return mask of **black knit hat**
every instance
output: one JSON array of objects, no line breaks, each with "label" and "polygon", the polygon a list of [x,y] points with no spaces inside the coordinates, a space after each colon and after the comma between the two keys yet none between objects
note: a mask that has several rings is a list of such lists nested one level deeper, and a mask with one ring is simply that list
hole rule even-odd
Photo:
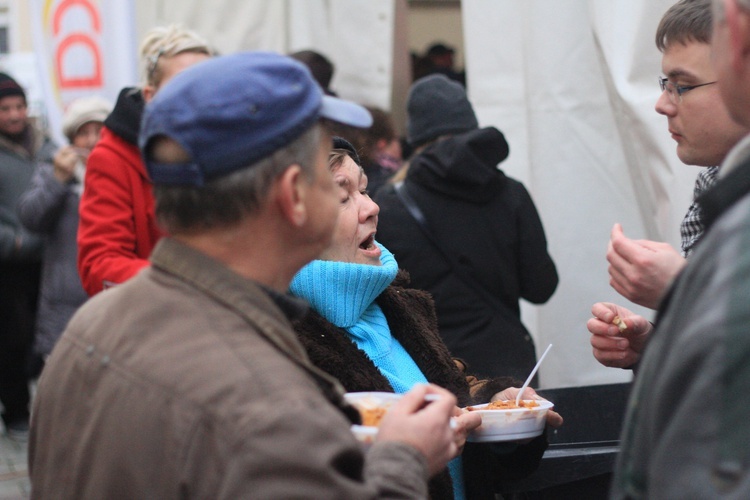
[{"label": "black knit hat", "polygon": [[23,89],[12,77],[5,73],[0,72],[0,99],[9,96],[20,96],[26,99],[26,95]]},{"label": "black knit hat", "polygon": [[407,136],[410,143],[413,147],[417,147],[442,135],[462,133],[478,128],[478,122],[471,104],[468,100],[464,87],[458,83],[441,74],[431,74],[416,81],[411,87],[407,100]]},{"label": "black knit hat", "polygon": [[358,166],[361,166],[360,158],[354,146],[347,140],[343,138],[338,136],[334,136],[332,140],[333,140],[333,149],[345,150]]}]

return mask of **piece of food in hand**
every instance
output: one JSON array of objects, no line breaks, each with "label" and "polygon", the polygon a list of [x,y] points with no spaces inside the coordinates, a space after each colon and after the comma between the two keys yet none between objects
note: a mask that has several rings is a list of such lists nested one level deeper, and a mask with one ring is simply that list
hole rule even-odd
[{"label": "piece of food in hand", "polygon": [[627,326],[624,321],[624,320],[619,317],[620,316],[615,316],[612,321],[612,325],[613,324],[618,327],[618,328],[620,332],[625,332],[623,331],[627,330]]}]

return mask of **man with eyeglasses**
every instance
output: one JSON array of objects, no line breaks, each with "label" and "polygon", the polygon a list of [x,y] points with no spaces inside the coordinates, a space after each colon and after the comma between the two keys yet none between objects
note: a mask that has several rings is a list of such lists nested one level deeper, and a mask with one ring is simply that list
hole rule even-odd
[{"label": "man with eyeglasses", "polygon": [[[669,132],[677,144],[677,155],[684,164],[703,167],[696,180],[694,200],[681,224],[681,254],[667,243],[626,238],[619,224],[614,225],[607,253],[611,286],[631,302],[654,309],[658,307],[668,287],[684,266],[703,233],[704,225],[702,213],[695,200],[716,181],[719,166],[728,152],[748,132],[749,128],[734,122],[720,96],[716,73],[712,66],[710,41],[712,29],[711,0],[681,0],[670,8],[662,18],[656,33],[656,45],[662,53],[662,71],[665,76],[658,79],[662,92],[655,106],[656,112],[667,117]],[[647,319],[613,303],[597,303],[592,306],[593,318],[586,322],[595,359],[606,366],[628,368],[637,364],[653,326]],[[618,326],[611,324],[616,316],[625,322]]]},{"label": "man with eyeglasses", "polygon": [[[611,494],[612,499],[689,498],[693,499],[750,498],[750,420],[747,415],[750,403],[750,251],[750,140],[750,135],[740,141],[726,156],[714,186],[699,198],[706,234],[660,306],[658,325],[639,364],[638,376],[633,387]],[[750,128],[750,0],[713,0],[712,73],[707,81],[717,80],[717,84],[703,87],[718,92],[733,120]],[[697,88],[683,95],[683,105],[698,92]]]}]

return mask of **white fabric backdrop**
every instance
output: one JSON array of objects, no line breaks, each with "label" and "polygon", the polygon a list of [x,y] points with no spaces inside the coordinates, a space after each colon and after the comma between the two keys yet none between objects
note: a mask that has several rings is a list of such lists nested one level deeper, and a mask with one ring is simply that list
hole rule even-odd
[{"label": "white fabric backdrop", "polygon": [[653,43],[657,23],[673,0],[567,0],[563,3],[552,0],[463,0],[463,11],[469,93],[483,125],[495,125],[506,134],[512,152],[501,168],[527,185],[538,207],[560,275],[560,286],[549,303],[540,307],[524,306],[524,318],[534,331],[539,353],[550,343],[555,344],[541,370],[542,385],[559,387],[598,384],[630,380],[628,371],[600,367],[592,357],[585,325],[593,302],[607,300],[629,305],[609,287],[605,253],[610,229],[615,222],[622,223],[627,236],[662,240],[679,247],[679,223],[689,204],[697,169],[680,164],[667,130],[666,119],[653,110],[659,91],[656,78],[660,71],[660,54]]},{"label": "white fabric backdrop", "polygon": [[[560,287],[548,304],[538,307],[524,304],[524,319],[534,334],[540,352],[551,342],[555,344],[541,371],[543,387],[588,385],[629,380],[628,371],[600,367],[591,355],[585,323],[593,303],[602,299],[626,304],[609,286],[605,251],[611,226],[619,221],[630,237],[655,239],[679,245],[679,223],[690,202],[697,168],[681,165],[667,131],[666,120],[652,110],[659,93],[656,77],[660,71],[660,56],[652,41],[658,21],[673,0],[462,0],[469,93],[482,125],[495,125],[505,133],[512,149],[509,159],[500,166],[510,175],[524,182],[537,203],[561,277]],[[203,34],[223,53],[260,48],[285,52],[311,47],[326,53],[336,63],[337,73],[331,86],[345,97],[388,108],[393,100],[396,111],[402,110],[407,54],[403,18],[406,1],[332,0],[137,0],[139,39],[150,26],[179,21]]]},{"label": "white fabric backdrop", "polygon": [[[150,28],[157,25],[178,22],[197,31],[222,53],[229,53],[241,50],[270,50],[283,53],[312,48],[321,52],[334,62],[336,69],[331,87],[343,97],[387,109],[392,107],[393,74],[405,79],[408,53],[405,38],[395,36],[395,27],[403,13],[404,0],[390,1],[350,0],[229,0],[210,2],[203,0],[155,0],[138,2],[138,21],[140,37]],[[394,54],[404,55],[394,59]]]}]

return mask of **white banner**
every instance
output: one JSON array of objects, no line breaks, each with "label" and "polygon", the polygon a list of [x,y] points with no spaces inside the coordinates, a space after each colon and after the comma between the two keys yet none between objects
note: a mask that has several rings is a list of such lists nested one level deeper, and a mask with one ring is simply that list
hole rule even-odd
[{"label": "white banner", "polygon": [[33,42],[51,135],[62,145],[66,142],[60,130],[62,112],[70,101],[81,96],[100,95],[114,101],[122,87],[135,85],[138,81],[137,60],[137,43],[135,39],[134,0],[30,0]]}]

